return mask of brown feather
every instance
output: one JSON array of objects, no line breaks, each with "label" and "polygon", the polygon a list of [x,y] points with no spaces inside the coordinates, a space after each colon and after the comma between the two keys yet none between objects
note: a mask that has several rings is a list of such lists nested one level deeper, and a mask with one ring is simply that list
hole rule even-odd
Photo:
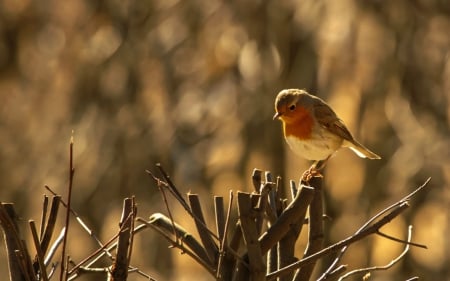
[{"label": "brown feather", "polygon": [[331,132],[337,135],[350,142],[354,142],[354,138],[346,127],[343,123],[337,116],[335,112],[327,105],[318,98],[317,101],[314,105],[314,109],[315,115],[317,120],[320,125],[326,128]]}]

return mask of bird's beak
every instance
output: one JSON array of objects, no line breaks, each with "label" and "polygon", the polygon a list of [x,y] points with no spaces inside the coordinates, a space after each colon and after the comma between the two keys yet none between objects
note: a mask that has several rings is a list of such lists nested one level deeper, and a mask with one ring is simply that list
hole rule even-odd
[{"label": "bird's beak", "polygon": [[273,120],[278,119],[282,114],[280,112],[276,112],[273,117]]}]

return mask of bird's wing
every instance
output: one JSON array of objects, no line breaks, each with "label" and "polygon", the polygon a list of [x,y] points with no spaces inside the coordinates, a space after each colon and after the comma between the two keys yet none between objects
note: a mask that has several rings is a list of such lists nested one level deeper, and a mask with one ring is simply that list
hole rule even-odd
[{"label": "bird's wing", "polygon": [[320,125],[326,128],[331,132],[343,138],[344,139],[353,143],[354,142],[354,138],[341,120],[337,116],[335,112],[327,105],[322,102],[316,102],[314,106],[315,116],[317,120]]}]

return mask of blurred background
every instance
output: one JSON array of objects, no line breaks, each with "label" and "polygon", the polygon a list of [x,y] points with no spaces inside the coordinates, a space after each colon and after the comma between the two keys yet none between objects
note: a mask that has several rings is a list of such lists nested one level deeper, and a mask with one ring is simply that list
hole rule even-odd
[{"label": "blurred background", "polygon": [[[348,150],[342,150],[329,161],[325,174],[326,213],[333,219],[326,222],[327,244],[338,241],[353,233],[371,216],[402,197],[431,177],[430,187],[412,200],[412,208],[385,227],[383,232],[405,239],[408,224],[414,224],[413,241],[428,245],[428,250],[415,248],[397,265],[388,271],[375,273],[370,280],[403,280],[415,276],[428,280],[450,280],[450,45],[450,2],[445,0],[356,1],[352,0],[319,1],[315,0],[178,1],[122,0],[101,1],[79,0],[0,0],[0,201],[14,203],[23,220],[24,236],[28,236],[27,219],[39,221],[45,184],[65,197],[68,180],[69,141],[73,130],[74,142],[75,180],[72,206],[104,242],[117,233],[123,197],[136,195],[139,215],[146,218],[155,212],[166,212],[157,188],[144,171],[148,168],[156,173],[155,163],[160,162],[181,191],[200,194],[207,214],[212,215],[212,195],[228,196],[230,190],[253,191],[250,176],[254,168],[271,171],[274,176],[297,180],[310,163],[293,155],[283,141],[280,121],[272,121],[274,98],[283,88],[303,88],[326,100],[346,123],[357,139],[384,159],[375,161],[361,159]],[[212,280],[203,269],[177,250],[167,248],[168,244],[149,229],[136,237],[132,264],[158,280]],[[403,245],[376,237],[354,244],[343,260],[351,268],[385,264],[402,251]],[[73,222],[69,237],[69,253],[76,262],[96,249],[95,242]],[[191,223],[172,199],[175,219],[190,229]],[[4,244],[2,239],[0,254],[1,279],[7,279]],[[101,275],[85,276],[79,280],[99,280]],[[298,256],[302,255],[304,243],[298,242]],[[128,280],[145,280],[135,273]]]}]

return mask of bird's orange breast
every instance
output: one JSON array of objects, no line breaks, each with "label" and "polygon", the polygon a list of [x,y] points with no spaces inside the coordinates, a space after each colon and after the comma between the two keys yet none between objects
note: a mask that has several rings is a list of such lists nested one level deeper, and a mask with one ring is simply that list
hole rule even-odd
[{"label": "bird's orange breast", "polygon": [[295,112],[290,117],[283,120],[284,128],[284,132],[285,136],[294,136],[302,140],[310,139],[314,124],[314,120],[311,112],[304,108],[299,106]]}]

